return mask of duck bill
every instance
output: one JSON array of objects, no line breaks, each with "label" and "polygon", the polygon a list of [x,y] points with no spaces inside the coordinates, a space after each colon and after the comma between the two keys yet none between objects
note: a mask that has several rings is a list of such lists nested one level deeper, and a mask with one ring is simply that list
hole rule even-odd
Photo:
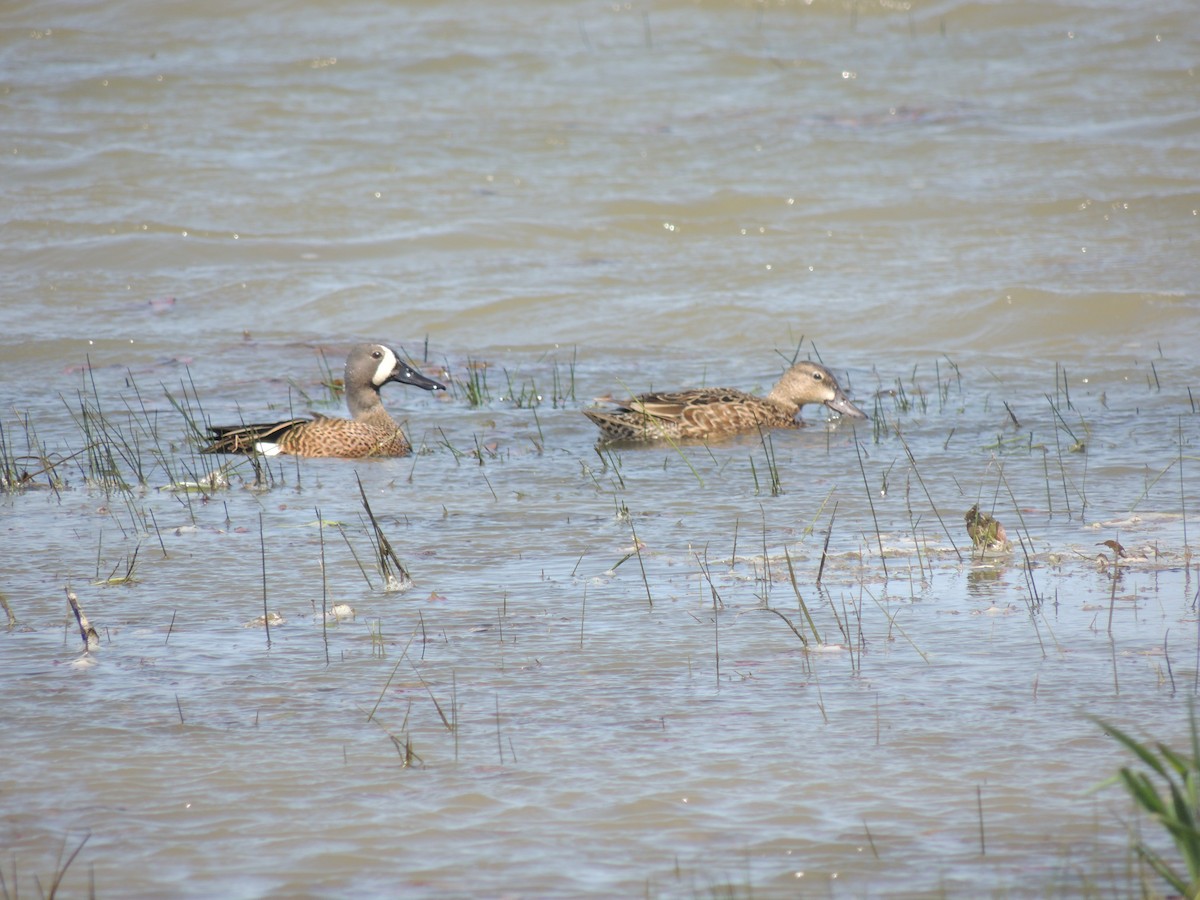
[{"label": "duck bill", "polygon": [[396,367],[390,376],[389,380],[414,386],[429,391],[448,390],[444,385],[426,376],[403,361],[398,361]]},{"label": "duck bill", "polygon": [[868,419],[867,414],[849,400],[844,393],[839,392],[838,395],[825,403],[827,407],[837,412],[843,416],[854,419]]}]

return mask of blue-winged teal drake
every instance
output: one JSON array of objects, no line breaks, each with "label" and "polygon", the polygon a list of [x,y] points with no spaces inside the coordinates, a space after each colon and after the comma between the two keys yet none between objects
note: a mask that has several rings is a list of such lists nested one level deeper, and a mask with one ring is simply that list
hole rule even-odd
[{"label": "blue-winged teal drake", "polygon": [[795,428],[803,424],[797,417],[802,406],[809,403],[820,403],[849,418],[866,419],[866,414],[851,402],[828,369],[814,362],[804,361],[793,365],[765,398],[734,389],[706,388],[676,392],[643,394],[618,406],[615,411],[582,410],[601,429],[603,441],[653,441],[666,439],[715,438],[766,428]]},{"label": "blue-winged teal drake", "polygon": [[404,383],[432,391],[446,390],[445,386],[425,376],[402,360],[396,352],[381,344],[359,344],[352,348],[346,360],[344,386],[351,419],[329,417],[320,414],[271,423],[208,427],[210,443],[200,450],[205,453],[260,453],[267,455],[289,454],[307,457],[350,457],[403,456],[411,452],[411,445],[400,427],[387,412],[380,399],[380,387],[389,382]]}]

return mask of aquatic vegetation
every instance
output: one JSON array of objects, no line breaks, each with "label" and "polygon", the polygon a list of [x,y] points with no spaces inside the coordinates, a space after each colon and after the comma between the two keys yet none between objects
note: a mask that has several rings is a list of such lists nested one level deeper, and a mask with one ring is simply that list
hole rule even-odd
[{"label": "aquatic vegetation", "polygon": [[[1136,804],[1165,830],[1176,846],[1186,871],[1162,856],[1141,839],[1136,842],[1135,851],[1176,891],[1188,898],[1200,897],[1200,738],[1195,709],[1193,705],[1189,712],[1190,738],[1190,754],[1177,752],[1161,742],[1147,743],[1139,741],[1111,724],[1098,722],[1106,731],[1141,761],[1157,778],[1128,766],[1121,767],[1118,777]],[[1156,782],[1161,782],[1164,790],[1161,794]]]},{"label": "aquatic vegetation", "polygon": [[[488,372],[494,365],[485,360],[468,357],[465,366],[465,376],[448,379],[455,399],[464,399],[472,409],[487,407],[498,401],[519,409],[535,410],[547,403],[554,409],[564,408],[576,402],[576,379],[577,351],[573,350],[571,359],[567,364],[565,373],[561,370],[558,358],[539,358],[537,367],[543,380],[549,379],[550,390],[548,394],[539,389],[537,374],[500,367],[505,383],[498,394],[494,394],[488,380]],[[450,366],[448,362],[444,368],[449,372]]]},{"label": "aquatic vegetation", "polygon": [[0,420],[0,492],[14,493],[36,484],[39,477],[44,475],[48,486],[56,489],[61,483],[55,471],[56,467],[67,460],[60,458],[52,461],[46,448],[38,439],[29,415],[17,413],[24,432],[26,453],[18,456],[10,438]]},{"label": "aquatic vegetation", "polygon": [[490,403],[492,398],[487,382],[487,372],[489,365],[486,361],[468,359],[467,366],[467,378],[461,382],[468,405],[473,408],[484,406]]},{"label": "aquatic vegetation", "polygon": [[411,577],[385,535],[370,505],[361,481],[356,474],[356,481],[358,485],[362,505],[370,523],[376,561],[383,580],[383,589],[385,593],[401,593],[408,590],[412,585]]}]

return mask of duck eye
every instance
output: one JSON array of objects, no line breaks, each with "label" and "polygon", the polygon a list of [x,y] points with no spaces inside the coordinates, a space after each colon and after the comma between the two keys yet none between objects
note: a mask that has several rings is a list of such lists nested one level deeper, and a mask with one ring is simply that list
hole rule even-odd
[{"label": "duck eye", "polygon": [[814,380],[819,381],[823,381],[823,374],[819,372],[814,372],[813,375]]}]

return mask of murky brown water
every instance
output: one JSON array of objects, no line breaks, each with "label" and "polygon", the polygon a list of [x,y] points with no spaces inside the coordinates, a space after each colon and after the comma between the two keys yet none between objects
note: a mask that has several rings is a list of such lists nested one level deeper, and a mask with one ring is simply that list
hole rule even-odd
[{"label": "murky brown water", "polygon": [[[35,473],[46,455],[58,475],[0,499],[1,591],[20,624],[1,633],[0,833],[6,889],[33,895],[87,837],[61,883],[64,895],[323,896],[660,896],[1121,896],[1141,891],[1128,828],[1138,821],[1119,788],[1092,790],[1129,760],[1091,717],[1170,743],[1182,740],[1200,669],[1195,544],[1199,160],[1195,123],[1197,27],[1189,5],[1022,5],[646,4],[370,5],[285,2],[268,8],[27,6],[0,13],[5,117],[0,357],[4,456]],[[215,424],[340,407],[320,382],[360,338],[400,344],[450,394],[384,389],[421,453],[400,461],[271,461],[265,491],[242,461],[219,491],[170,490],[220,462],[197,454],[182,411]],[[796,351],[820,355],[874,419],[856,428],[809,411],[810,429],[703,445],[598,451],[581,407],[614,393],[708,384],[766,391]],[[383,592],[357,481],[415,582],[406,593]],[[974,559],[962,516],[975,503],[1005,524],[1013,552]],[[70,587],[101,635],[86,657],[63,594]],[[1115,539],[1132,555],[1118,570],[1095,563]],[[467,383],[484,363],[487,389],[472,406]]]}]

